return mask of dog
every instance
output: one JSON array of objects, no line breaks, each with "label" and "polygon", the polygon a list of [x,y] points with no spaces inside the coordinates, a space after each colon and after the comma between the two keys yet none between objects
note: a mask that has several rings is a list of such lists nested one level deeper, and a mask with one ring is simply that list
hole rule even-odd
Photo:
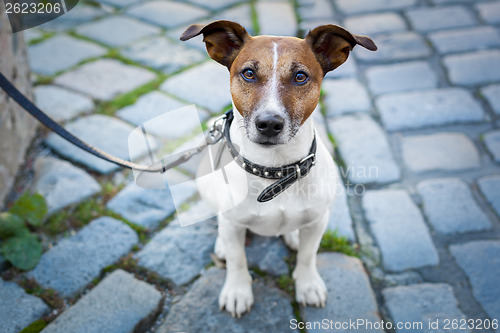
[{"label": "dog", "polygon": [[[227,274],[219,299],[219,306],[237,317],[250,310],[254,301],[245,252],[246,229],[258,235],[269,236],[282,235],[286,244],[297,252],[297,260],[293,275],[295,281],[296,299],[299,304],[324,307],[327,297],[327,289],[316,267],[316,255],[329,218],[329,208],[334,200],[338,169],[320,137],[316,136],[311,115],[319,103],[322,80],[325,74],[343,64],[356,44],[373,51],[378,48],[369,37],[352,34],[338,25],[322,25],[310,31],[304,39],[293,37],[261,36],[251,37],[242,25],[230,21],[220,20],[205,25],[193,24],[186,29],[180,39],[185,41],[202,34],[209,56],[229,69],[233,111],[225,125],[225,148],[222,153],[233,162],[224,167],[227,187],[223,187],[221,175],[211,174],[196,178],[201,197],[218,212],[218,234],[214,251],[219,258],[226,260]],[[239,198],[235,204],[234,196]]]}]

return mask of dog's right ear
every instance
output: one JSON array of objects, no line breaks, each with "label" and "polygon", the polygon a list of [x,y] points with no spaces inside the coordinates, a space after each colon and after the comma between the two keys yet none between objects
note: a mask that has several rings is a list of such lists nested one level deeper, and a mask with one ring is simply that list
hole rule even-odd
[{"label": "dog's right ear", "polygon": [[213,59],[230,69],[233,62],[249,35],[243,26],[237,23],[231,21],[219,20],[206,25],[194,24],[188,27],[179,39],[182,41],[186,41],[198,35],[203,34],[208,54]]}]

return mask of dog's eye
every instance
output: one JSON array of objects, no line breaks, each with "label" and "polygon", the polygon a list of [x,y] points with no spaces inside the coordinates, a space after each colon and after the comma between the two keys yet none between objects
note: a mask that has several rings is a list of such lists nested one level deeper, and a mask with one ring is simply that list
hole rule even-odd
[{"label": "dog's eye", "polygon": [[307,82],[308,78],[307,74],[303,72],[298,72],[295,74],[294,81],[295,83],[302,84],[306,82]]},{"label": "dog's eye", "polygon": [[247,81],[254,81],[256,77],[255,78],[255,74],[253,70],[249,68],[247,68],[243,70],[242,73],[243,78]]}]

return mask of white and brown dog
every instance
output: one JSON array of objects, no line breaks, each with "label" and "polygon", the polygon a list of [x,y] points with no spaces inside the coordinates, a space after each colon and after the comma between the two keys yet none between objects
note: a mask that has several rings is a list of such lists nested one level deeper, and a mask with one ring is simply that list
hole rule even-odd
[{"label": "white and brown dog", "polygon": [[370,50],[377,50],[371,38],[352,34],[337,25],[325,25],[315,28],[303,39],[292,37],[261,36],[251,37],[241,25],[230,21],[216,21],[206,25],[192,25],[182,34],[181,41],[203,34],[207,50],[211,58],[228,68],[230,73],[230,87],[234,110],[226,126],[229,151],[236,162],[227,166],[225,172],[232,194],[243,198],[230,209],[230,193],[222,190],[221,177],[214,176],[196,178],[201,196],[218,212],[218,236],[215,247],[215,254],[226,261],[227,271],[225,283],[219,297],[219,305],[235,316],[239,316],[250,308],[254,301],[245,252],[245,236],[247,228],[258,235],[271,236],[283,235],[286,244],[297,251],[297,262],[293,273],[296,289],[296,300],[300,303],[324,307],[328,292],[316,266],[316,254],[329,217],[329,208],[335,196],[337,169],[332,158],[320,138],[316,136],[311,115],[319,103],[321,85],[324,75],[345,62],[354,46],[358,44]]}]

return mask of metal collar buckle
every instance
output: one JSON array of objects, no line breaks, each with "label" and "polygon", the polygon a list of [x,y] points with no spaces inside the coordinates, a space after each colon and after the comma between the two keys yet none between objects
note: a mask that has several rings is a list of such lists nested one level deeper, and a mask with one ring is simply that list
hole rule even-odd
[{"label": "metal collar buckle", "polygon": [[311,154],[305,157],[301,160],[300,159],[299,164],[304,162],[308,160],[308,159],[312,159],[312,165],[315,165],[316,163],[316,154],[314,153]]},{"label": "metal collar buckle", "polygon": [[206,137],[207,144],[211,145],[216,143],[221,140],[224,135],[224,130],[226,123],[227,115],[225,114],[216,119],[210,129]]}]

